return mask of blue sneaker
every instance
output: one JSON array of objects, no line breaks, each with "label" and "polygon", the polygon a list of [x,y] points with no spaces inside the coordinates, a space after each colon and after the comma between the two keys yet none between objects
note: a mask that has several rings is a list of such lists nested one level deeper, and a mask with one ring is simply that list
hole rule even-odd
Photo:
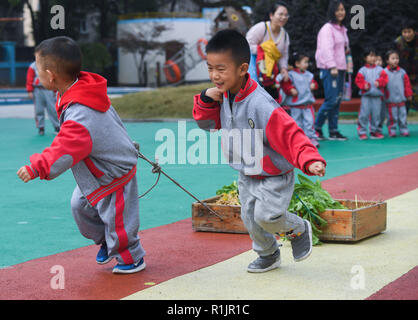
[{"label": "blue sneaker", "polygon": [[103,243],[100,248],[97,254],[96,258],[96,262],[99,264],[105,264],[112,260],[112,259],[113,258],[108,256],[108,251],[107,244],[105,243]]},{"label": "blue sneaker", "polygon": [[138,272],[144,269],[145,269],[146,265],[144,260],[142,257],[141,259],[138,263],[130,264],[117,264],[113,269],[113,273],[127,274],[132,273]]}]

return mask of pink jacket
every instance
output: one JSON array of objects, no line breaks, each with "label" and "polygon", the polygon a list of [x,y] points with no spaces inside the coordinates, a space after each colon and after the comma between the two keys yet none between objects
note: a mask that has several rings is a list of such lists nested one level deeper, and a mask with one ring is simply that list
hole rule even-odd
[{"label": "pink jacket", "polygon": [[347,70],[345,49],[349,47],[349,42],[347,34],[347,30],[344,26],[340,26],[336,24],[326,23],[320,30],[317,37],[317,48],[315,58],[316,60],[317,68],[322,69],[330,69],[335,67],[339,70]]}]

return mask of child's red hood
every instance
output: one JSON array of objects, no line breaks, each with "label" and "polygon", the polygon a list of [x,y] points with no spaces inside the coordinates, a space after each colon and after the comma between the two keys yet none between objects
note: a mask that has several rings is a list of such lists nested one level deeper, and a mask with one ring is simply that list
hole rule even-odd
[{"label": "child's red hood", "polygon": [[59,118],[62,112],[69,104],[78,103],[84,105],[101,112],[106,112],[111,105],[109,97],[107,95],[107,80],[103,77],[95,73],[85,72],[81,71],[78,77],[78,81],[61,96],[58,93],[56,108]]}]

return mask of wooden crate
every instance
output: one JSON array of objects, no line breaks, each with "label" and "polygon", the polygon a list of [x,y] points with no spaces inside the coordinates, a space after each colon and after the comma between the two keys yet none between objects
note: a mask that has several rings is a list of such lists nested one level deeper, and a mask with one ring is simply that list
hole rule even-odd
[{"label": "wooden crate", "polygon": [[[319,237],[321,240],[330,241],[341,241],[354,242],[379,233],[386,229],[386,224],[387,206],[386,202],[361,201],[357,202],[358,209],[356,206],[356,202],[351,200],[337,200],[350,209],[329,209],[319,215],[328,222],[328,225],[322,228],[322,232]],[[220,205],[215,204],[216,200],[221,196],[216,196],[202,201],[218,213],[223,219],[221,220],[198,202],[192,203],[192,228],[196,231],[222,232],[229,233],[248,233],[240,217],[240,206]]]},{"label": "wooden crate", "polygon": [[337,200],[349,209],[329,209],[319,215],[329,223],[325,227],[321,228],[322,232],[319,236],[320,240],[341,241],[357,241],[380,233],[386,229],[387,213],[387,206],[386,202],[361,201],[357,202],[357,208],[356,206],[356,202],[352,200]]},{"label": "wooden crate", "polygon": [[218,205],[214,203],[220,198],[220,196],[216,196],[202,201],[221,216],[223,220],[221,220],[202,205],[200,203],[196,202],[192,204],[192,226],[193,230],[198,231],[224,232],[227,233],[248,233],[240,217],[241,206],[223,205]]}]

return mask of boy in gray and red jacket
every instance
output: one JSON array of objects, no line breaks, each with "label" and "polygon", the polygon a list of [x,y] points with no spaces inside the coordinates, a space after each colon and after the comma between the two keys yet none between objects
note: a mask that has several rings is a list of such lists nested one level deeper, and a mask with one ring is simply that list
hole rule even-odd
[{"label": "boy in gray and red jacket", "polygon": [[107,93],[107,81],[99,75],[80,71],[82,57],[78,45],[69,37],[56,37],[43,41],[36,49],[36,62],[40,81],[46,89],[59,91],[56,108],[61,128],[51,145],[39,154],[33,154],[30,158],[30,164],[19,169],[17,174],[25,182],[38,178],[48,180],[54,179],[70,168],[78,185],[72,194],[71,205],[72,213],[80,231],[84,236],[101,246],[96,257],[96,263],[103,264],[114,258],[119,262],[113,269],[113,273],[133,273],[145,269],[144,252],[138,236],[139,222],[139,212],[137,182],[136,177],[137,151],[118,115],[111,105]]},{"label": "boy in gray and red jacket", "polygon": [[376,55],[375,50],[368,48],[364,52],[364,56],[365,65],[358,72],[355,79],[355,84],[360,88],[361,104],[358,119],[358,127],[357,129],[360,141],[368,139],[367,135],[370,122],[370,139],[383,139],[384,137],[379,131],[379,124],[381,120],[381,112],[384,89],[386,86],[388,81],[388,77],[383,68],[376,65]]},{"label": "boy in gray and red jacket", "polygon": [[409,77],[404,69],[399,67],[399,56],[398,52],[394,50],[387,51],[386,58],[387,66],[384,70],[388,76],[388,84],[385,91],[385,101],[388,114],[388,132],[390,137],[396,137],[396,125],[398,125],[401,136],[409,136],[409,131],[407,125],[407,112],[406,101],[412,101],[413,91]]},{"label": "boy in gray and red jacket", "polygon": [[209,76],[215,87],[207,89],[194,97],[193,116],[200,128],[207,130],[222,130],[222,149],[227,160],[232,168],[239,171],[239,179],[238,183],[241,206],[241,217],[253,242],[253,248],[260,256],[246,267],[248,272],[264,272],[277,268],[281,264],[280,253],[275,236],[277,234],[290,239],[294,260],[299,261],[306,259],[312,252],[312,231],[310,223],[293,213],[287,211],[293,193],[294,183],[294,167],[298,168],[308,175],[324,176],[326,163],[298,125],[256,81],[252,80],[247,72],[250,59],[250,50],[247,40],[236,30],[221,30],[211,39],[206,47]]},{"label": "boy in gray and red jacket", "polygon": [[283,102],[287,106],[289,106],[291,116],[306,135],[314,146],[318,148],[319,147],[318,138],[316,134],[314,126],[315,118],[315,113],[313,105],[315,101],[315,98],[312,91],[318,89],[318,84],[314,79],[314,75],[306,69],[309,67],[309,57],[303,54],[295,53],[291,56],[290,63],[294,68],[289,73],[289,77],[288,81],[282,81],[281,86],[286,95],[286,97]]},{"label": "boy in gray and red jacket", "polygon": [[58,133],[59,129],[59,124],[55,108],[56,98],[54,91],[48,90],[44,88],[40,82],[37,69],[35,61],[29,67],[27,71],[26,82],[26,89],[30,98],[34,101],[35,113],[35,120],[36,126],[38,130],[39,135],[44,135],[45,131],[45,110],[47,111],[49,119],[54,127],[55,133]]}]

